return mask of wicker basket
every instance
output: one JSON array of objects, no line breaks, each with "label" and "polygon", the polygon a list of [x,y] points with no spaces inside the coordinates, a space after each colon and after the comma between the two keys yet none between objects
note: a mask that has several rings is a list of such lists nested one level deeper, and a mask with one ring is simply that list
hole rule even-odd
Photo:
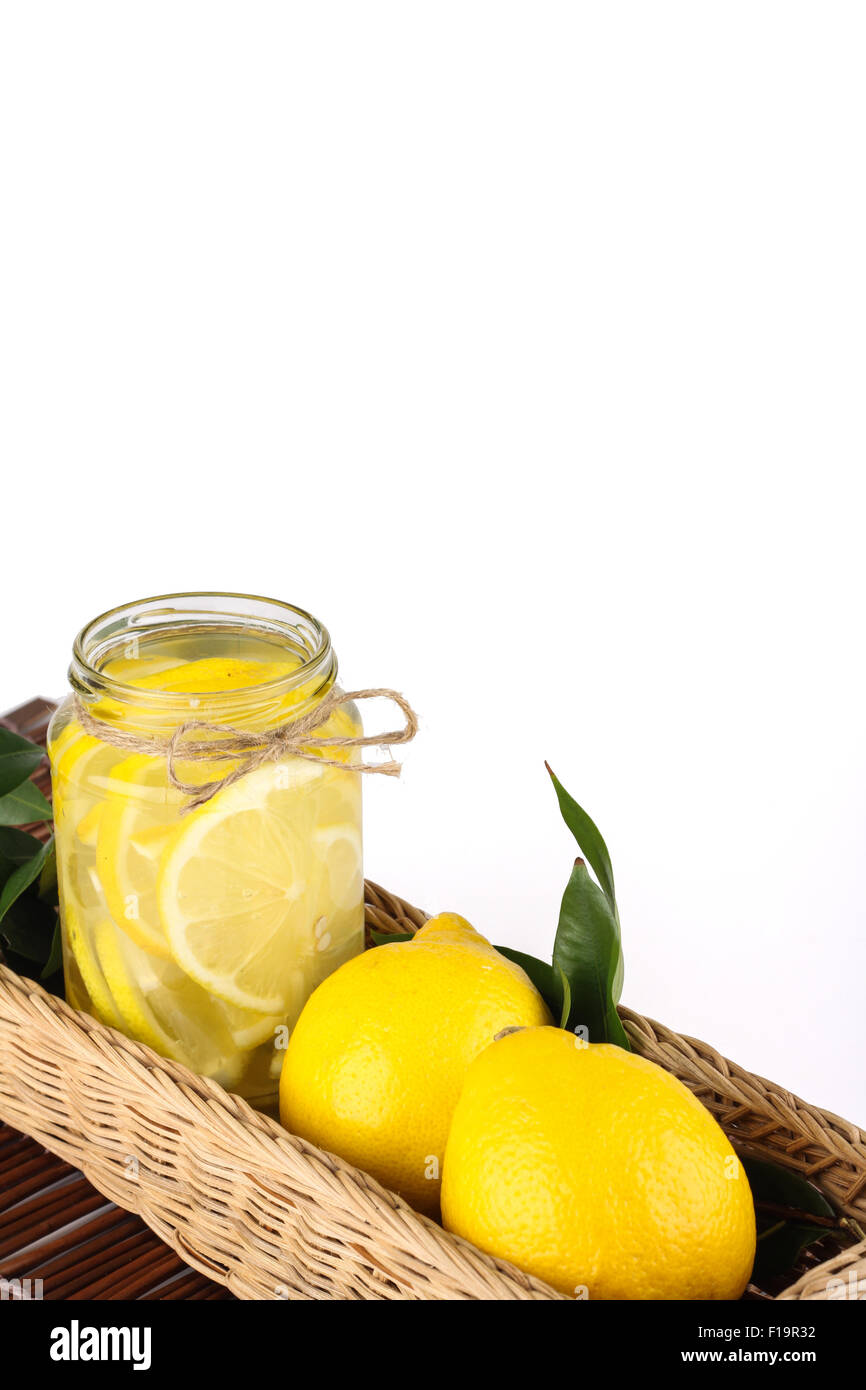
[{"label": "wicker basket", "polygon": [[[190,1265],[224,1284],[239,1297],[255,1299],[557,1299],[561,1296],[537,1279],[482,1253],[419,1214],[363,1172],[299,1139],[221,1088],[96,1021],[0,966],[0,1117],[80,1169],[105,1196],[138,1215]],[[858,1128],[723,1059],[713,1048],[623,1009],[623,1021],[635,1050],[677,1076],[700,1098],[742,1152],[768,1158],[813,1180],[838,1212],[838,1225],[776,1288],[749,1287],[749,1296],[812,1299],[866,1296],[866,1135]],[[370,882],[366,886],[367,925],[385,933],[415,930],[426,915]]]}]

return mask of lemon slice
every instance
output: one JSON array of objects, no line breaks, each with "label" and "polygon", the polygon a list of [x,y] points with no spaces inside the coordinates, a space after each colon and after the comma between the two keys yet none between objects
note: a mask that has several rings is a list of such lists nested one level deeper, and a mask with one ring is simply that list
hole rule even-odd
[{"label": "lemon slice", "polygon": [[104,918],[94,928],[94,939],[99,963],[110,988],[114,1004],[125,1031],[167,1056],[180,1060],[176,1045],[159,1023],[149,1006],[142,990],[131,974],[124,959],[114,923]]},{"label": "lemon slice", "polygon": [[266,1042],[274,1040],[276,1029],[286,1025],[286,1018],[284,1014],[260,1014],[254,1011],[242,1010],[217,1000],[226,1012],[226,1019],[234,1045],[243,1051],[248,1051]]},{"label": "lemon slice", "polygon": [[97,775],[107,773],[118,756],[117,751],[84,733],[78,721],[72,721],[51,745],[53,802],[55,829],[68,854],[82,849],[92,851],[96,842],[102,807],[98,799],[94,801],[94,789],[104,783],[105,777]]},{"label": "lemon slice", "polygon": [[222,1000],[266,1014],[287,1016],[296,992],[295,969],[299,957],[308,949],[314,913],[309,850],[305,842],[314,812],[314,786],[323,774],[314,762],[295,760],[289,763],[263,766],[222,791],[183,821],[161,864],[157,895],[164,932],[176,961],[195,981]]},{"label": "lemon slice", "polygon": [[127,684],[138,684],[142,678],[171,670],[185,663],[175,657],[151,657],[140,655],[136,657],[113,658],[102,667],[102,674],[113,680]]},{"label": "lemon slice", "polygon": [[67,776],[71,768],[82,754],[95,746],[98,741],[94,738],[85,734],[78,719],[73,718],[50,743],[48,749],[55,775]]},{"label": "lemon slice", "polygon": [[67,944],[78,968],[94,1012],[101,1021],[109,1026],[122,1029],[123,1025],[121,1017],[115,1006],[100,964],[82,927],[77,913],[71,904],[66,901],[63,911],[63,922],[65,927]]},{"label": "lemon slice", "polygon": [[[104,669],[106,676],[116,677],[139,691],[154,691],[179,697],[177,703],[196,713],[195,717],[218,722],[230,721],[231,715],[225,701],[217,698],[227,693],[247,690],[291,675],[300,664],[297,658],[273,661],[218,657],[206,657],[167,666],[162,663],[118,661],[108,663]],[[130,728],[131,705],[110,696],[104,696],[93,705],[93,716],[115,722],[122,728]],[[135,704],[134,726],[146,728],[161,722],[165,716],[161,710],[149,708],[144,700]],[[290,692],[289,706],[297,702],[297,693]]]},{"label": "lemon slice", "polygon": [[[96,954],[123,1031],[151,1047],[156,1051],[228,1086],[235,1083],[240,1074],[243,1058],[233,1050],[228,1037],[221,1036],[212,1019],[198,1020],[181,992],[165,986],[159,975],[147,968],[146,959],[119,934],[113,922],[105,919],[97,923],[94,933]],[[128,958],[128,951],[134,952],[132,962]]]},{"label": "lemon slice", "polygon": [[92,806],[78,822],[75,828],[75,832],[78,839],[84,846],[91,848],[96,845],[99,827],[103,808],[101,804],[97,802]]},{"label": "lemon slice", "polygon": [[[139,689],[155,689],[171,693],[206,694],[248,688],[288,675],[298,667],[298,661],[289,660],[272,662],[235,658],[205,657],[168,668],[137,676],[133,671],[127,671],[125,679]],[[106,674],[115,674],[107,667]]]},{"label": "lemon slice", "polygon": [[156,896],[157,867],[160,855],[174,831],[174,824],[154,817],[171,813],[180,796],[167,786],[164,765],[145,755],[135,755],[126,759],[112,770],[112,788],[102,804],[96,839],[96,867],[108,909],[114,922],[146,951],[165,959],[172,957],[161,928]]},{"label": "lemon slice", "polygon": [[329,905],[338,910],[355,906],[362,900],[363,892],[362,854],[361,835],[356,825],[346,823],[338,824],[317,829],[312,836],[313,851],[320,860],[324,877],[324,893]]},{"label": "lemon slice", "polygon": [[[51,744],[49,748],[52,770],[52,787],[55,812],[55,819],[59,819],[67,800],[75,797],[77,788],[81,786],[81,774],[94,764],[95,759],[105,747],[98,739],[85,735],[79,721],[73,720]],[[74,782],[72,776],[73,772],[78,773]]]}]

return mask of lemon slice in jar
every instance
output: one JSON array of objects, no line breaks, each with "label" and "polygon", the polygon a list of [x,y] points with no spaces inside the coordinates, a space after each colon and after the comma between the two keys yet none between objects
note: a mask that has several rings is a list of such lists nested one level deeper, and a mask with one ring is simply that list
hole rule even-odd
[{"label": "lemon slice in jar", "polygon": [[107,795],[101,807],[96,840],[96,868],[108,909],[114,922],[143,949],[165,959],[171,959],[171,953],[161,929],[156,893],[158,860],[175,829],[176,809],[181,800],[179,793],[169,787],[164,762],[144,755],[132,755],[113,768]]},{"label": "lemon slice in jar", "polygon": [[[51,744],[49,750],[52,767],[52,788],[55,820],[59,820],[64,813],[67,801],[73,801],[80,795],[81,773],[93,764],[100,751],[106,748],[98,739],[85,734],[78,720],[72,720]],[[73,780],[73,771],[78,774]]]},{"label": "lemon slice in jar", "polygon": [[68,777],[75,764],[82,755],[98,746],[99,741],[90,735],[86,735],[79,721],[74,717],[51,742],[48,750],[51,757],[55,777]]},{"label": "lemon slice in jar", "polygon": [[[205,657],[169,666],[124,662],[108,662],[103,673],[143,692],[153,691],[177,696],[179,705],[189,707],[190,717],[231,723],[229,711],[217,701],[216,709],[209,697],[216,697],[235,691],[242,691],[287,677],[297,669],[300,659],[268,661],[230,657]],[[125,728],[132,723],[145,727],[161,722],[165,715],[159,710],[149,708],[146,700],[135,705],[134,720],[130,721],[130,707],[110,696],[103,696],[93,707],[95,717],[116,720]],[[287,712],[299,702],[301,692],[294,691],[276,705],[278,711],[284,704]]]},{"label": "lemon slice in jar", "polygon": [[363,890],[361,837],[356,824],[339,823],[318,829],[313,833],[312,842],[313,850],[320,862],[323,876],[323,893],[329,904],[338,910],[355,906],[362,900]]},{"label": "lemon slice in jar", "polygon": [[63,915],[67,944],[78,968],[93,1010],[98,1018],[107,1025],[122,1030],[123,1022],[112,998],[111,992],[88,936],[83,930],[77,912],[71,903],[65,902]]},{"label": "lemon slice in jar", "polygon": [[50,746],[55,827],[62,836],[70,831],[76,845],[90,851],[96,847],[99,829],[105,808],[104,799],[113,784],[114,768],[126,755],[99,739],[85,734],[78,720],[73,720]]},{"label": "lemon slice in jar", "polygon": [[225,1019],[230,1031],[233,1044],[243,1051],[251,1050],[266,1042],[273,1042],[278,1028],[285,1027],[287,1020],[285,1014],[263,1014],[253,1011],[239,1009],[222,1001],[214,1001],[223,1006]]},{"label": "lemon slice in jar", "polygon": [[[166,987],[158,974],[142,968],[140,957],[108,919],[103,919],[94,929],[94,943],[101,971],[110,989],[112,1002],[120,1021],[121,1030],[146,1044],[162,1055],[182,1063],[228,1087],[236,1083],[241,1072],[244,1057],[236,1053],[227,1035],[216,1029],[212,1018],[198,1018],[181,991]],[[131,963],[126,957],[130,948],[135,956]]]},{"label": "lemon slice in jar", "polygon": [[130,683],[141,689],[156,689],[166,692],[200,695],[225,692],[236,689],[247,689],[291,674],[299,664],[299,660],[266,661],[233,657],[204,657],[175,666],[168,670],[155,671],[140,677],[129,676]]},{"label": "lemon slice in jar", "polygon": [[163,1054],[180,1060],[176,1043],[161,1026],[149,1005],[144,993],[124,959],[115,924],[106,918],[96,924],[94,937],[99,963],[109,986],[115,1007],[122,1021],[121,1025],[124,1030]]},{"label": "lemon slice in jar", "polygon": [[159,872],[158,899],[164,933],[176,961],[194,980],[222,1000],[262,1014],[288,1014],[297,994],[297,964],[312,948],[313,890],[308,839],[313,827],[317,785],[323,770],[312,762],[299,760],[261,767],[220,792],[184,820],[163,859]]},{"label": "lemon slice in jar", "polygon": [[94,848],[97,842],[98,833],[103,807],[97,803],[91,807],[80,819],[75,828],[76,837],[82,845],[88,848]]}]

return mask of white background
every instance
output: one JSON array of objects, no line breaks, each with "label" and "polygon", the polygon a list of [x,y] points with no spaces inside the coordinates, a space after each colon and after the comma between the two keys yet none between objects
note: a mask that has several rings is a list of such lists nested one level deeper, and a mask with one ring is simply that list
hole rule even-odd
[{"label": "white background", "polygon": [[851,1119],[866,1120],[862,1043],[864,976],[863,462],[866,295],[864,12],[861,4],[685,3],[85,3],[4,4],[0,13],[0,421],[3,584],[2,705],[63,690],[70,640],[83,621],[117,602],[173,589],[228,588],[282,597],[310,608],[331,627],[346,684],[396,684],[424,718],[401,784],[373,778],[367,797],[367,873],[430,909],[459,909],[495,940],[547,955],[573,853],[542,765],[545,756],[606,833],[616,867],[627,964],[624,1001]]}]

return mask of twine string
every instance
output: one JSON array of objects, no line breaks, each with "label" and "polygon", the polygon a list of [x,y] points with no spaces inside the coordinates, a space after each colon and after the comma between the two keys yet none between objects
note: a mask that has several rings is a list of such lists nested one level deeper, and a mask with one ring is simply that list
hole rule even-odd
[{"label": "twine string", "polygon": [[[86,733],[120,749],[165,759],[169,784],[190,799],[180,814],[191,811],[262,765],[288,755],[353,772],[399,777],[402,765],[392,758],[377,763],[329,757],[316,750],[343,748],[387,747],[409,743],[418,730],[418,717],[403,695],[387,687],[345,692],[332,691],[312,709],[271,730],[254,732],[235,726],[200,720],[186,720],[167,738],[124,731],[90,713],[77,693],[74,697],[75,714]],[[325,724],[333,713],[344,704],[383,697],[398,706],[405,718],[404,728],[371,735],[316,736],[315,730]],[[177,764],[183,761],[222,761],[237,760],[237,766],[218,778],[204,783],[189,783],[180,777]],[[206,732],[220,734],[219,739],[190,739],[190,734]]]}]

